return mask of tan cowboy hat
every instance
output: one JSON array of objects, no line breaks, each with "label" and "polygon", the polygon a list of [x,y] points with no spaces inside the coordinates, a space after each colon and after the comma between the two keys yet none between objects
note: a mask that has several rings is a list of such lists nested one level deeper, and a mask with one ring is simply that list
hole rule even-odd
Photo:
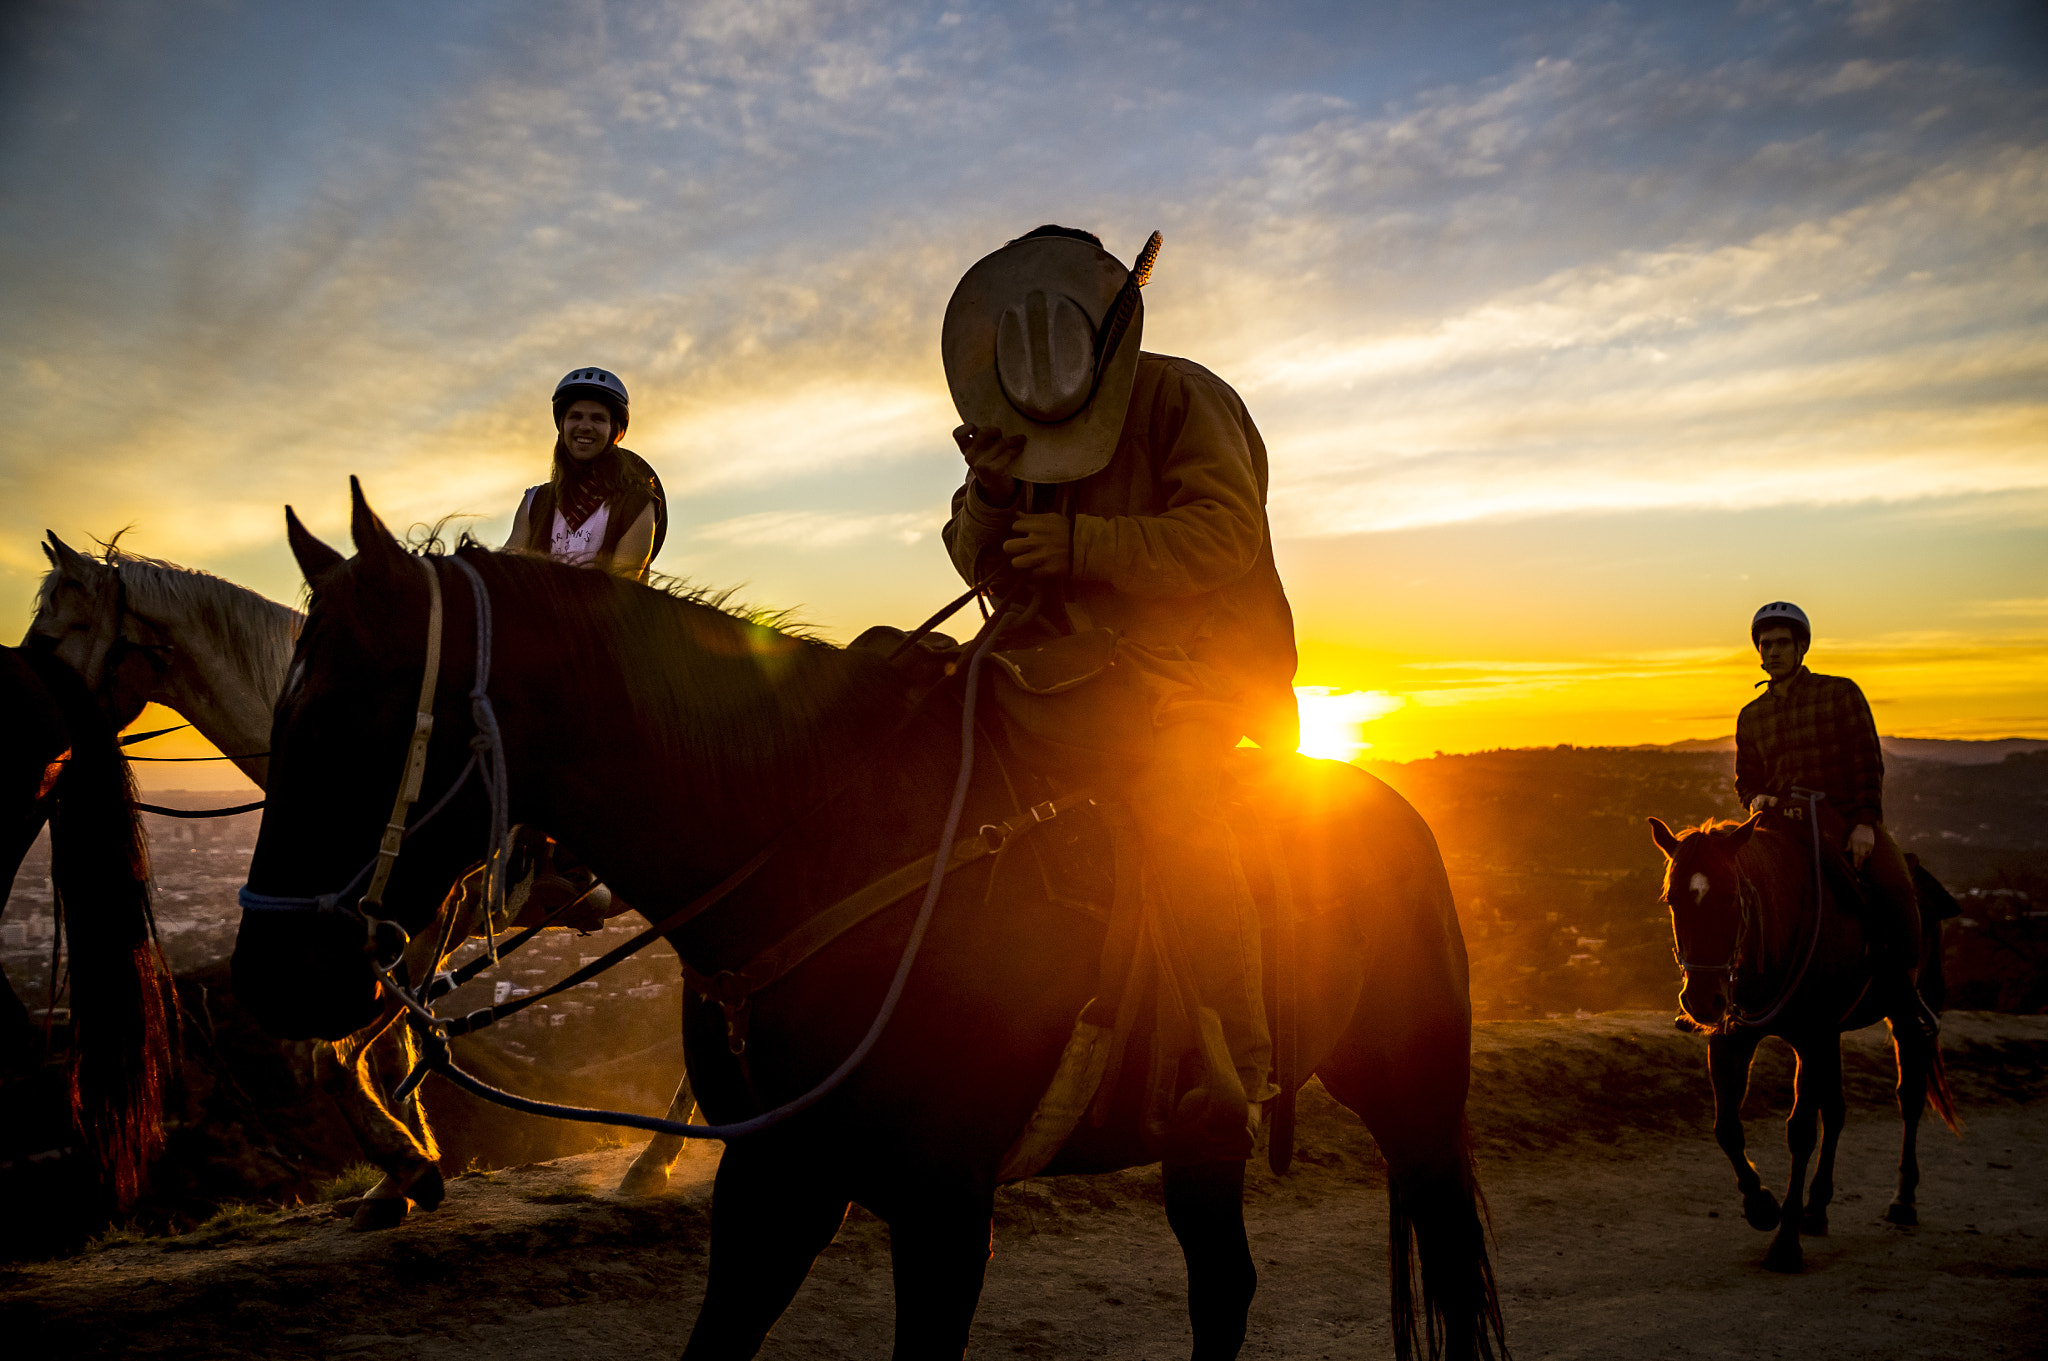
[{"label": "tan cowboy hat", "polygon": [[1027,436],[1023,450],[1006,471],[1023,482],[1058,483],[1082,479],[1106,466],[1114,452],[1128,408],[1141,341],[1144,309],[1139,295],[1161,243],[1155,232],[1132,270],[1096,245],[1066,236],[1020,239],[981,259],[966,272],[948,305],[942,332],[942,356],[950,390],[963,422]]}]

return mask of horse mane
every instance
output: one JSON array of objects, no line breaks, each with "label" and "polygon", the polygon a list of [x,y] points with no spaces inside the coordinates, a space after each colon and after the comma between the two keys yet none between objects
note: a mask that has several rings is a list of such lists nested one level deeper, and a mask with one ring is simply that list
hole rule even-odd
[{"label": "horse mane", "polygon": [[51,865],[55,907],[68,948],[73,1034],[68,1090],[76,1127],[106,1173],[119,1205],[131,1202],[163,1140],[161,1117],[164,1085],[170,1063],[166,993],[171,977],[156,940],[146,845],[134,801],[132,776],[112,724],[71,668],[34,649],[20,650],[69,729],[70,756],[52,790]]},{"label": "horse mane", "polygon": [[[134,612],[152,619],[175,614],[202,634],[216,653],[241,674],[256,694],[270,694],[287,666],[304,617],[301,612],[206,571],[128,552],[109,542],[99,558],[105,566],[119,570]],[[39,606],[48,606],[58,573],[54,568],[44,576],[39,592]]]},{"label": "horse mane", "polygon": [[806,802],[847,761],[870,755],[873,741],[902,714],[908,692],[901,674],[878,655],[841,649],[791,621],[788,613],[735,606],[732,592],[666,577],[649,585],[530,554],[495,552],[466,538],[455,550],[481,572],[492,590],[516,601],[519,617],[544,619],[553,645],[569,655],[620,657],[633,674],[632,692],[645,738],[714,796],[770,796],[785,806]]}]

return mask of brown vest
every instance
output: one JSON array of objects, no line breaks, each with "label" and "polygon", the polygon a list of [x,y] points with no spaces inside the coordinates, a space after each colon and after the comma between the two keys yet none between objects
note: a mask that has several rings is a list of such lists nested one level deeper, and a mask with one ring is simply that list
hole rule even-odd
[{"label": "brown vest", "polygon": [[[627,488],[607,499],[608,520],[597,558],[598,565],[609,571],[617,546],[627,530],[651,502],[655,508],[655,526],[649,564],[659,553],[665,541],[668,521],[665,493],[657,473],[633,451],[620,449],[627,471]],[[529,489],[528,536],[524,549],[545,554],[551,549],[553,519],[557,509],[552,480]]]}]

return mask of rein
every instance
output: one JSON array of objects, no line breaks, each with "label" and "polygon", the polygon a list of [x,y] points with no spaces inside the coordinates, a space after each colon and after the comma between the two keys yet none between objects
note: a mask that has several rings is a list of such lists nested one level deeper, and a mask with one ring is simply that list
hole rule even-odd
[{"label": "rein", "polygon": [[[444,617],[439,575],[429,559],[417,559],[429,578],[429,637],[418,706],[404,773],[377,854],[338,892],[310,897],[267,895],[242,887],[238,900],[245,911],[344,911],[364,921],[369,965],[425,1040],[426,1054],[398,1091],[402,1100],[431,1070],[475,1096],[523,1113],[635,1128],[684,1137],[727,1140],[767,1129],[815,1104],[838,1087],[865,1061],[893,1017],[949,873],[989,853],[1086,796],[1075,795],[1030,809],[1030,817],[981,828],[972,838],[956,837],[973,773],[979,680],[985,658],[1013,623],[1036,612],[1001,609],[978,641],[968,663],[961,729],[961,759],[937,852],[876,882],[816,916],[739,972],[687,980],[716,1001],[726,999],[705,989],[745,976],[748,996],[775,981],[852,925],[903,898],[925,874],[926,892],[890,985],[864,1037],[833,1072],[811,1090],[761,1115],[727,1125],[696,1125],[641,1115],[540,1102],[492,1087],[454,1064],[449,1041],[596,976],[726,897],[760,869],[785,840],[779,836],[712,889],[594,962],[537,994],[454,1018],[438,1017],[427,1002],[465,979],[443,974],[426,980],[416,995],[379,956],[384,931],[405,943],[404,928],[374,916],[405,840],[429,823],[478,772],[490,805],[491,827],[483,909],[490,961],[499,959],[494,923],[502,915],[506,864],[510,854],[509,791],[503,743],[488,690],[492,636],[490,599],[482,576],[459,555],[449,560],[470,579],[477,610],[478,654],[472,699],[472,757],[428,812],[407,826],[411,808],[418,801],[431,737]],[[367,873],[371,884],[355,903],[343,902]],[[508,950],[531,938],[537,927],[508,943]],[[467,978],[482,970],[473,960]]]},{"label": "rein", "polygon": [[[915,886],[914,877],[929,865],[925,895],[889,987],[864,1037],[834,1071],[813,1088],[780,1106],[749,1119],[722,1125],[699,1125],[643,1115],[537,1101],[492,1086],[457,1067],[449,1051],[448,1040],[602,973],[681,920],[696,916],[748,879],[780,844],[780,837],[719,885],[667,919],[543,991],[500,1007],[485,1008],[455,1023],[441,1021],[407,995],[404,1004],[425,1031],[429,1050],[421,1064],[473,1095],[522,1113],[635,1128],[678,1137],[727,1140],[766,1130],[812,1106],[836,1089],[865,1061],[893,1017],[949,873],[1001,847],[1010,836],[1057,816],[1056,804],[1032,809],[1032,821],[984,828],[973,837],[955,840],[973,772],[976,704],[982,663],[1017,615],[1006,611],[986,630],[969,661],[963,706],[961,760],[940,843],[942,851],[878,881],[815,917],[755,960],[742,975],[773,958],[779,966],[747,979],[752,984],[736,1003],[705,987],[718,985],[700,975],[688,979],[694,988],[727,1007],[729,1044],[744,1052],[744,1026],[734,1029],[733,1009],[859,921],[899,900]],[[417,1086],[417,1074],[408,1077],[405,1091]],[[721,980],[741,977],[727,972]]]},{"label": "rein", "polygon": [[1738,870],[1738,898],[1742,915],[1736,946],[1727,963],[1720,965],[1698,965],[1679,959],[1684,973],[1721,973],[1729,978],[1728,1008],[1720,1027],[1724,1032],[1737,1029],[1759,1029],[1774,1021],[1798,991],[1819,948],[1825,924],[1826,912],[1818,807],[1825,797],[1823,792],[1795,786],[1790,795],[1806,803],[1806,817],[1812,832],[1815,880],[1814,931],[1792,975],[1773,1003],[1759,1014],[1748,1014],[1735,1002],[1734,989],[1744,957],[1743,944],[1755,930],[1761,915],[1761,902],[1754,884]]}]

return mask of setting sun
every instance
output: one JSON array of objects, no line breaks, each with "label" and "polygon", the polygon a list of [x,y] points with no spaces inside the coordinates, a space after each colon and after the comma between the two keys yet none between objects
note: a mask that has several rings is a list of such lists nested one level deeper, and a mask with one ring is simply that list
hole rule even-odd
[{"label": "setting sun", "polygon": [[1363,725],[1401,708],[1405,701],[1381,691],[1342,691],[1326,686],[1295,687],[1300,713],[1301,740],[1297,750],[1303,755],[1349,762],[1372,746],[1361,736]]}]

